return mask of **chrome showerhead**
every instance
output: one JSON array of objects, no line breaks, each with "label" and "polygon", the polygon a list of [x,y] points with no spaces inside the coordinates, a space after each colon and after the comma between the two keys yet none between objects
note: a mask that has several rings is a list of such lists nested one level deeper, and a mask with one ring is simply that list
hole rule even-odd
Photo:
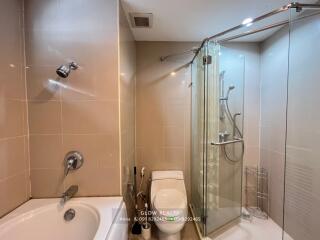
[{"label": "chrome showerhead", "polygon": [[235,87],[234,85],[230,85],[228,89],[228,91],[230,91],[236,88]]},{"label": "chrome showerhead", "polygon": [[226,96],[226,97],[219,98],[221,99],[219,100],[226,101],[229,99],[230,92],[235,89],[235,86],[234,85],[230,85],[228,88],[228,90]]},{"label": "chrome showerhead", "polygon": [[235,89],[235,86],[234,85],[230,85],[227,92],[226,99],[227,101],[229,98],[230,92]]},{"label": "chrome showerhead", "polygon": [[226,72],[225,70],[224,70],[220,72],[219,76],[223,78]]},{"label": "chrome showerhead", "polygon": [[75,70],[79,67],[77,63],[73,62],[68,63],[70,64],[65,65],[61,65],[56,71],[57,75],[63,78],[67,78],[69,75],[71,71],[71,70]]}]

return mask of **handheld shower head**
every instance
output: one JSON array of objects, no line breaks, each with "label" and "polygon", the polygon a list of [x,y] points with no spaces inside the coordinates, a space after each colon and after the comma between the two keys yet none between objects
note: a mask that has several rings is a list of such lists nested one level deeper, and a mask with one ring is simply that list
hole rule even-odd
[{"label": "handheld shower head", "polygon": [[230,85],[228,89],[228,91],[230,91],[236,88],[235,87],[234,85]]},{"label": "handheld shower head", "polygon": [[235,86],[234,85],[230,85],[227,92],[226,99],[227,101],[229,98],[230,92],[235,89]]},{"label": "handheld shower head", "polygon": [[221,79],[222,78],[223,78],[226,72],[224,69],[223,71],[221,71],[219,75]]},{"label": "handheld shower head", "polygon": [[70,62],[70,63],[66,65],[62,65],[58,68],[57,68],[56,72],[58,75],[59,76],[63,78],[67,78],[69,75],[71,71],[71,70],[75,70],[79,67],[77,63],[73,62]]},{"label": "handheld shower head", "polygon": [[222,100],[227,101],[229,98],[230,92],[235,89],[235,86],[234,85],[230,85],[228,88],[228,90],[226,96],[227,97],[223,97],[219,99]]}]

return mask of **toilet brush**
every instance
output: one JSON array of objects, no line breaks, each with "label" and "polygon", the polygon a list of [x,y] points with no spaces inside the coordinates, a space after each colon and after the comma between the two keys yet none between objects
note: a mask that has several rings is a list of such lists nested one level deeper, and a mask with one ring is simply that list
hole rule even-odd
[{"label": "toilet brush", "polygon": [[145,203],[145,221],[142,225],[142,236],[144,240],[148,240],[151,239],[151,225],[152,224],[148,223],[148,205],[149,204]]},{"label": "toilet brush", "polygon": [[135,200],[135,212],[134,223],[131,230],[132,234],[137,235],[141,234],[141,226],[137,218],[138,218],[138,212],[137,197],[136,180],[136,173],[137,175],[136,167],[134,167],[134,184]]},{"label": "toilet brush", "polygon": [[135,206],[136,210],[135,208],[136,212],[136,217],[134,219],[134,223],[132,227],[132,234],[136,235],[140,235],[141,233],[141,226],[137,218],[137,207],[138,209],[137,205]]}]

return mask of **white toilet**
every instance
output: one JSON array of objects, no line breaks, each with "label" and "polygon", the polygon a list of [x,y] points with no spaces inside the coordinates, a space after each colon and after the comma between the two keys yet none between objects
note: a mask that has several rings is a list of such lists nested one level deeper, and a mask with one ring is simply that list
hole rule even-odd
[{"label": "white toilet", "polygon": [[180,233],[183,228],[186,221],[187,216],[188,216],[187,199],[186,191],[184,182],[183,171],[152,171],[152,180],[151,185],[150,198],[153,214],[154,221],[159,231],[159,240],[180,240]]}]

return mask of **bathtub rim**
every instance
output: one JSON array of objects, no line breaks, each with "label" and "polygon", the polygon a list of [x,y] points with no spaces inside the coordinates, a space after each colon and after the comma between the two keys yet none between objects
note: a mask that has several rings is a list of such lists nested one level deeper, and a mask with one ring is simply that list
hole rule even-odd
[{"label": "bathtub rim", "polygon": [[[114,222],[118,215],[124,203],[122,197],[76,197],[78,198],[73,198],[66,203],[65,208],[78,205],[76,206],[82,205],[90,210],[95,212],[95,217],[98,216],[98,226],[93,240],[104,240],[106,239],[114,224]],[[18,218],[18,220],[24,217],[27,217],[33,214],[35,215],[44,211],[47,209],[51,209],[52,206],[60,204],[60,198],[46,198],[44,199],[31,199],[1,218],[0,219],[0,231],[5,228],[10,227]]]}]

